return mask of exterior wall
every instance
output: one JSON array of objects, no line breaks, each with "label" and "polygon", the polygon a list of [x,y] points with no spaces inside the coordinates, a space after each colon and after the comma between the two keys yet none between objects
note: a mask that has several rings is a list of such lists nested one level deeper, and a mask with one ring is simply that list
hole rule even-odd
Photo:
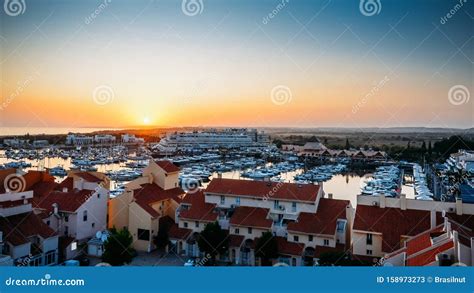
[{"label": "exterior wall", "polygon": [[[262,199],[245,197],[240,197],[240,206],[257,207],[269,209],[271,213],[275,213],[295,215],[299,214],[301,212],[316,213],[317,209],[317,202],[313,203],[300,202],[296,201],[297,205],[296,213],[292,211],[292,205],[293,201],[278,200],[279,202],[278,206],[282,206],[284,209],[275,209],[275,200],[270,198],[266,200]],[[224,204],[221,204],[221,196],[214,194],[210,194],[206,192],[205,200],[209,203],[215,204],[219,207],[226,208],[231,208],[232,205],[236,205],[238,196],[229,195],[225,195],[225,200]]]},{"label": "exterior wall", "polygon": [[[99,188],[77,211],[76,219],[77,221],[76,236],[75,238],[79,240],[92,237],[96,234],[97,231],[102,231],[107,228],[107,211],[108,191],[103,188]],[[87,210],[87,221],[83,221],[83,212]],[[94,223],[94,227],[92,227],[92,223]]]},{"label": "exterior wall", "polygon": [[111,228],[116,227],[117,229],[121,229],[129,226],[129,205],[133,196],[133,191],[128,191],[114,198],[109,201],[109,211],[108,209],[109,216],[108,227]]},{"label": "exterior wall", "polygon": [[367,255],[367,250],[372,250],[372,256],[377,257],[382,257],[385,255],[382,251],[382,234],[375,234],[371,233],[372,235],[372,245],[366,245],[367,233],[362,231],[356,231],[354,230],[352,234],[352,238],[353,254],[360,255]]},{"label": "exterior wall", "polygon": [[[178,226],[181,228],[190,229],[194,232],[193,233],[197,232],[200,233],[205,227],[208,223],[208,222],[199,221],[183,219],[179,219]],[[196,222],[198,222],[198,227],[196,227]],[[186,222],[188,226],[186,227],[185,228],[185,224]]]},{"label": "exterior wall", "polygon": [[49,238],[43,240],[42,245],[41,244],[43,253],[44,252],[47,252],[53,250],[58,250],[58,236],[53,237]]},{"label": "exterior wall", "polygon": [[153,177],[153,182],[154,182],[159,186],[165,190],[171,189],[176,187],[180,187],[178,186],[179,172],[169,173],[167,173],[152,160],[150,160],[150,162],[148,166],[143,170],[143,176],[146,177],[150,175]]},{"label": "exterior wall", "polygon": [[[295,242],[294,240],[294,236],[298,236],[299,240],[295,243],[301,243],[308,247],[313,247],[313,249],[316,245],[321,246],[336,247],[336,241],[334,236],[328,235],[325,236],[321,235],[313,235],[313,241],[309,241],[309,235],[307,234],[298,233],[292,232],[288,232],[288,236],[287,238],[288,242]],[[329,241],[329,245],[324,245],[324,240],[328,240]]]},{"label": "exterior wall", "polygon": [[459,214],[474,214],[474,204],[462,203],[451,202],[429,201],[416,200],[414,199],[390,198],[381,196],[377,196],[357,195],[357,204],[368,205],[372,205],[376,203],[381,207],[396,208],[400,208],[405,200],[406,204],[406,209],[424,210],[442,212],[442,211],[451,212],[456,212]]},{"label": "exterior wall", "polygon": [[384,262],[387,263],[388,263],[394,266],[405,266],[406,253],[404,252],[402,253],[400,253],[392,257],[391,257]]},{"label": "exterior wall", "polygon": [[458,242],[457,245],[457,250],[458,262],[462,263],[468,266],[472,266],[473,265],[472,260],[472,255],[474,247],[468,247]]},{"label": "exterior wall", "polygon": [[[235,235],[240,235],[245,237],[245,239],[250,239],[255,240],[253,239],[261,237],[264,232],[271,232],[271,227],[270,229],[266,229],[251,227],[252,228],[252,232],[248,234],[248,229],[249,227],[231,225],[230,228],[230,232],[228,233]],[[235,230],[235,229],[239,229],[239,233],[237,234]]]},{"label": "exterior wall", "polygon": [[[128,228],[130,232],[133,237],[133,247],[137,250],[150,252],[152,248],[151,246],[152,234],[153,227],[152,222],[150,215],[135,203],[131,203],[129,206],[129,224]],[[147,241],[143,240],[138,240],[138,229],[144,229],[150,231],[150,240]],[[158,228],[156,227],[155,231],[158,231]]]},{"label": "exterior wall", "polygon": [[30,244],[29,242],[24,244],[16,246],[13,246],[9,244],[7,245],[10,245],[10,254],[12,259],[17,259],[21,257],[29,256],[30,255],[31,247],[31,242]]}]

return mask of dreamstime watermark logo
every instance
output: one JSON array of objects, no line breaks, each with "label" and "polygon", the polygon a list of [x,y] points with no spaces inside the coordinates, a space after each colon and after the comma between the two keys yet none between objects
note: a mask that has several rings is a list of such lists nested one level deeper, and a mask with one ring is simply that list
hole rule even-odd
[{"label": "dreamstime watermark logo", "polygon": [[86,17],[85,16],[84,22],[87,26],[88,25],[94,21],[102,12],[104,10],[105,10],[112,1],[113,0],[104,0],[101,4],[97,6],[97,7],[91,14]]},{"label": "dreamstime watermark logo", "polygon": [[21,81],[18,82],[18,86],[16,87],[15,91],[10,94],[1,104],[0,102],[0,111],[4,110],[12,103],[14,99],[21,95],[30,85],[39,75],[36,71],[35,75],[28,76],[25,80]]},{"label": "dreamstime watermark logo", "polygon": [[269,13],[264,18],[263,16],[262,22],[264,25],[268,24],[271,20],[272,19],[277,16],[280,12],[290,1],[291,0],[281,0],[281,2]]},{"label": "dreamstime watermark logo", "polygon": [[110,86],[105,85],[101,85],[97,87],[96,87],[93,92],[93,100],[96,104],[101,105],[105,105],[112,102],[115,98],[115,94],[113,90]]},{"label": "dreamstime watermark logo", "polygon": [[451,104],[457,106],[468,103],[470,98],[470,93],[467,87],[463,85],[455,85],[450,88],[450,89],[448,93],[448,99]]},{"label": "dreamstime watermark logo", "polygon": [[25,190],[26,186],[26,182],[25,178],[21,175],[14,173],[9,175],[4,179],[4,188],[7,193],[16,192],[22,192]]},{"label": "dreamstime watermark logo", "polygon": [[463,7],[466,2],[467,4],[467,0],[459,0],[459,3],[454,5],[448,13],[440,18],[440,23],[444,25],[445,24]]},{"label": "dreamstime watermark logo", "polygon": [[273,88],[271,92],[271,99],[274,104],[280,106],[291,102],[292,98],[292,93],[289,87],[282,85],[278,85]]},{"label": "dreamstime watermark logo", "polygon": [[272,266],[275,267],[288,267],[290,266],[286,263],[280,262],[276,263]]},{"label": "dreamstime watermark logo", "polygon": [[272,187],[272,188],[268,193],[263,196],[263,201],[266,201],[273,197],[278,191],[279,190],[283,187],[284,183],[279,181],[276,185]]},{"label": "dreamstime watermark logo", "polygon": [[366,94],[357,104],[352,107],[352,113],[355,114],[366,104],[369,99],[377,93],[380,89],[384,87],[389,80],[388,76],[386,76],[381,80],[374,86],[372,88],[369,93]]},{"label": "dreamstime watermark logo", "polygon": [[184,191],[185,191],[189,194],[193,194],[199,191],[200,189],[200,183],[198,179],[194,178],[184,178],[186,179],[182,179],[182,184],[181,184]]},{"label": "dreamstime watermark logo", "polygon": [[372,16],[380,13],[381,11],[382,6],[380,0],[360,0],[359,8],[361,13],[365,16]]},{"label": "dreamstime watermark logo", "polygon": [[25,0],[5,0],[4,3],[4,10],[7,15],[12,16],[17,16],[21,14],[24,14],[26,10],[26,4]]},{"label": "dreamstime watermark logo", "polygon": [[204,5],[203,0],[182,0],[182,4],[181,7],[184,14],[188,16],[194,16],[202,13],[204,8]]}]

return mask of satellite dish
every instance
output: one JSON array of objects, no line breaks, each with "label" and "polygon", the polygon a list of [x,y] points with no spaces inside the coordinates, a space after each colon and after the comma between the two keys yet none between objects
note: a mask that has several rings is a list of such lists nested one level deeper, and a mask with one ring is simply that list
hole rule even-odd
[{"label": "satellite dish", "polygon": [[96,238],[101,239],[102,235],[102,232],[101,231],[97,231],[96,234]]},{"label": "satellite dish", "polygon": [[100,238],[102,242],[105,242],[107,240],[108,236],[105,234],[101,235],[101,238]]}]

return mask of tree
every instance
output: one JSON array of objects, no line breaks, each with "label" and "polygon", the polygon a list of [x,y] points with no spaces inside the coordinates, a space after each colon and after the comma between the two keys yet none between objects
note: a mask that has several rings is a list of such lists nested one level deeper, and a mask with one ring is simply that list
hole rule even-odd
[{"label": "tree", "polygon": [[132,248],[133,238],[129,231],[125,228],[118,230],[115,227],[110,230],[110,235],[104,244],[105,251],[104,252],[102,258],[103,261],[108,263],[113,266],[120,266],[131,262],[136,251]]},{"label": "tree", "polygon": [[350,149],[350,144],[348,138],[346,138],[345,149],[348,150]]},{"label": "tree", "polygon": [[257,240],[255,249],[256,253],[255,254],[256,256],[261,258],[262,260],[262,266],[270,266],[271,264],[271,259],[274,259],[278,257],[278,247],[276,239],[272,234],[271,232],[264,232],[261,237]]},{"label": "tree", "polygon": [[157,235],[157,236],[154,237],[154,243],[158,249],[162,249],[169,245],[170,244],[169,235],[169,231],[170,227],[168,225],[159,223],[161,224],[160,225]]},{"label": "tree", "polygon": [[203,252],[211,256],[211,264],[214,264],[215,262],[216,255],[223,254],[228,251],[228,244],[229,240],[226,232],[222,229],[217,221],[212,223],[207,224],[204,229],[200,234],[198,241],[198,246],[201,252]]},{"label": "tree", "polygon": [[423,141],[421,146],[421,150],[422,154],[425,154],[426,152],[426,148],[427,150],[425,141]]}]

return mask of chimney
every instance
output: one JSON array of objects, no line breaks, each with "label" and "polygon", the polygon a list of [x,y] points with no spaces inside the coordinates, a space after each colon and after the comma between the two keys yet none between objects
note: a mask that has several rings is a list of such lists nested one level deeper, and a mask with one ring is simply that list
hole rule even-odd
[{"label": "chimney", "polygon": [[22,196],[23,200],[23,204],[26,204],[24,205],[28,204],[28,201],[25,196]]},{"label": "chimney", "polygon": [[379,197],[379,207],[381,208],[385,208],[386,206],[386,201],[385,196],[386,195],[382,194]]},{"label": "chimney", "polygon": [[218,178],[221,179],[222,179],[222,174],[220,171],[218,174]]},{"label": "chimney", "polygon": [[58,215],[58,204],[57,203],[53,203],[52,208],[53,206],[53,213],[54,215]]},{"label": "chimney", "polygon": [[432,229],[436,227],[437,225],[436,220],[437,216],[436,218],[436,212],[435,210],[431,210],[430,213],[430,228]]},{"label": "chimney", "polygon": [[407,208],[407,203],[406,194],[400,194],[400,206],[401,210],[406,210]]},{"label": "chimney", "polygon": [[328,199],[333,199],[333,194],[332,193],[328,193]]},{"label": "chimney", "polygon": [[68,192],[68,188],[67,187],[63,187],[62,191],[63,193],[67,193]]},{"label": "chimney", "polygon": [[460,198],[456,198],[455,206],[456,210],[456,214],[459,215],[463,215],[463,206],[462,199]]}]

